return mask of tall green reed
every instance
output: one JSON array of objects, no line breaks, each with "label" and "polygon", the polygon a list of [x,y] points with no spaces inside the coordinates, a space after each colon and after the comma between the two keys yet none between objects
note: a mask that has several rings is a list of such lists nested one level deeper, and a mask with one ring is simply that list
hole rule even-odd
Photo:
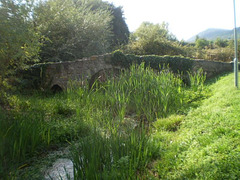
[{"label": "tall green reed", "polygon": [[[90,135],[80,140],[79,145],[74,147],[72,155],[74,166],[75,179],[138,179],[139,173],[144,171],[149,161],[153,158],[155,151],[154,146],[148,134],[149,129],[145,127],[145,121],[151,122],[160,117],[165,117],[172,113],[176,112],[183,102],[183,87],[181,79],[166,69],[160,72],[156,72],[143,64],[139,65],[134,65],[128,70],[123,71],[117,79],[110,79],[98,89],[86,92],[86,89],[80,87],[74,99],[79,99],[78,115],[80,119],[83,115],[86,123],[92,123],[93,130]],[[133,115],[137,125],[131,127],[125,117]],[[121,128],[125,123],[129,130]]]},{"label": "tall green reed", "polygon": [[143,130],[140,132],[135,130],[131,132],[128,136],[124,135],[120,135],[117,133],[112,133],[109,135],[103,135],[95,129],[92,135],[84,139],[76,146],[74,148],[72,155],[74,167],[74,175],[75,179],[137,179],[138,173],[145,171],[148,163],[154,154],[151,148],[148,137],[145,130]]},{"label": "tall green reed", "polygon": [[202,69],[200,69],[195,72],[188,72],[189,82],[190,80],[190,86],[187,91],[185,99],[189,102],[192,102],[200,98],[202,98],[207,91],[205,91],[204,85],[206,78],[206,73],[204,73]]},{"label": "tall green reed", "polygon": [[190,81],[190,85],[193,91],[195,92],[199,91],[200,93],[203,89],[205,80],[206,80],[206,73],[204,73],[202,68],[200,69],[195,72],[188,72],[189,79]]},{"label": "tall green reed", "polygon": [[110,102],[114,109],[122,113],[121,118],[127,113],[136,113],[139,118],[144,118],[149,121],[152,121],[160,117],[165,117],[169,114],[175,112],[178,107],[181,106],[183,98],[182,82],[181,79],[176,76],[167,69],[157,72],[149,67],[145,67],[143,63],[140,65],[135,65],[131,66],[129,71],[124,71],[120,76],[118,80],[113,82],[112,81],[108,81],[105,93],[110,97],[111,97]]},{"label": "tall green reed", "polygon": [[28,114],[16,114],[13,116],[6,116],[0,119],[0,125],[1,129],[0,134],[0,166],[1,172],[0,170],[0,175],[4,176],[4,175],[9,167],[17,165],[22,166],[19,163],[24,161],[30,156],[35,154],[38,148],[46,146],[50,143],[51,139],[50,133],[50,129],[46,126],[45,127],[43,116],[41,113],[30,113],[32,114],[26,113]]},{"label": "tall green reed", "polygon": [[[135,177],[138,171],[143,170],[149,160],[152,157],[153,149],[149,144],[149,140],[147,129],[141,129],[147,124],[144,122],[151,122],[158,118],[165,117],[176,112],[185,102],[184,86],[180,78],[172,73],[167,67],[158,73],[143,64],[131,66],[129,70],[123,71],[118,78],[108,78],[107,82],[103,83],[95,88],[89,89],[86,85],[80,87],[75,84],[65,92],[57,95],[45,97],[39,96],[32,98],[31,103],[22,103],[21,107],[14,107],[14,111],[17,111],[10,116],[4,115],[0,111],[0,125],[1,129],[0,134],[0,173],[4,173],[6,167],[10,167],[10,163],[18,162],[23,163],[29,156],[33,155],[42,148],[46,148],[49,144],[69,141],[84,137],[80,142],[80,146],[74,152],[73,156],[76,172],[76,177],[91,177],[91,173],[98,177],[106,177],[110,179],[116,177],[121,177],[120,171],[126,177]],[[81,160],[79,153],[82,153],[86,161],[77,162]],[[128,119],[136,122],[131,126]],[[81,168],[85,169],[85,174],[80,173]],[[95,170],[101,174],[98,175],[93,173]],[[192,76],[192,79],[197,78],[199,76]],[[203,82],[203,79],[196,82]]]},{"label": "tall green reed", "polygon": [[126,70],[121,73],[118,78],[110,79],[97,89],[90,89],[90,91],[85,87],[79,88],[75,94],[71,99],[77,99],[79,102],[79,108],[84,109],[88,109],[89,117],[93,114],[100,111],[109,111],[113,116],[121,121],[127,115],[136,114],[139,120],[153,121],[157,118],[165,117],[172,113],[176,112],[178,108],[182,105],[184,97],[184,93],[182,80],[171,72],[168,68],[163,68],[163,70],[158,72],[155,71],[149,67],[145,67],[144,62],[140,65],[132,65],[129,70]]},{"label": "tall green reed", "polygon": [[74,117],[75,112],[67,101],[66,94],[62,93],[54,96],[46,96],[38,94],[32,96],[22,97],[13,96],[10,101],[11,109],[7,111],[0,111],[0,125],[1,129],[0,134],[0,177],[8,178],[10,171],[15,171],[19,167],[25,166],[29,158],[31,158],[44,150],[48,149],[51,144],[55,145],[58,143],[66,143],[66,140],[76,139],[79,135],[81,131],[87,131],[78,123]]}]

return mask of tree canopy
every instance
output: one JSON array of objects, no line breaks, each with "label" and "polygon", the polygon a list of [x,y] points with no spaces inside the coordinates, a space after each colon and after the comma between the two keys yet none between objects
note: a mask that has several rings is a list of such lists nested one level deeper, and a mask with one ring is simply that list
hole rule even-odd
[{"label": "tree canopy", "polygon": [[13,75],[15,70],[24,68],[37,62],[62,61],[66,61],[73,60],[88,56],[101,54],[112,51],[119,45],[128,43],[129,31],[124,19],[122,8],[101,0],[28,0],[24,1],[20,0],[0,0],[0,100],[3,99],[2,95],[7,91],[8,83]]},{"label": "tree canopy", "polygon": [[161,24],[155,24],[148,22],[143,22],[137,30],[133,33],[132,33],[130,42],[127,48],[127,51],[134,54],[145,55],[145,54],[166,55],[166,54],[171,55],[177,55],[182,53],[181,49],[179,48],[179,44],[176,40],[176,37],[169,32],[168,28],[168,24],[164,22]]},{"label": "tree canopy", "polygon": [[36,25],[43,36],[47,38],[42,49],[41,56],[42,61],[67,61],[92,55],[101,54],[111,51],[118,42],[122,44],[127,42],[129,32],[127,27],[123,18],[123,14],[120,7],[117,8],[111,4],[109,4],[100,0],[90,0],[86,1],[82,0],[50,0],[46,1],[41,1],[38,5],[35,12],[35,17],[34,17]]},{"label": "tree canopy", "polygon": [[5,0],[0,0],[0,61],[1,59],[0,68],[0,75],[1,77],[5,76],[8,71],[14,68],[20,68],[29,61],[36,61],[38,58],[38,54],[41,46],[41,42],[39,41],[41,36],[35,28],[34,28],[32,16],[33,3],[29,1],[22,2]]},{"label": "tree canopy", "polygon": [[35,16],[35,21],[36,25],[41,33],[46,39],[44,43],[41,54],[42,61],[62,61],[71,60],[85,56],[90,56],[92,51],[97,54],[105,53],[108,48],[109,48],[110,44],[108,40],[111,36],[110,26],[111,18],[110,13],[106,11],[91,10],[87,3],[82,3],[78,1],[66,0],[49,0],[49,1],[41,1],[36,9]]},{"label": "tree canopy", "polygon": [[121,7],[116,7],[112,4],[98,0],[30,0],[26,1],[16,0],[0,0],[0,57],[1,61],[0,66],[1,74],[5,74],[5,70],[9,68],[9,65],[19,67],[29,61],[33,62],[39,59],[43,62],[52,61],[63,61],[72,60],[86,56],[101,54],[109,52],[119,45],[128,43],[129,31],[123,16],[123,12]]},{"label": "tree canopy", "polygon": [[197,48],[202,49],[203,49],[209,46],[209,41],[203,38],[199,38],[197,39],[196,39],[195,43]]}]

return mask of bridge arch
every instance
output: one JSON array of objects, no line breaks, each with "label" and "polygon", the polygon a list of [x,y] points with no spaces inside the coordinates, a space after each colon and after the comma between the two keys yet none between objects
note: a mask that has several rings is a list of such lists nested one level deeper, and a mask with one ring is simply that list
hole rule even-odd
[{"label": "bridge arch", "polygon": [[58,93],[63,91],[63,89],[60,85],[56,84],[55,84],[51,87],[51,91],[54,93]]},{"label": "bridge arch", "polygon": [[114,68],[107,68],[99,70],[99,71],[92,75],[89,81],[89,88],[92,88],[95,84],[96,83],[100,84],[107,81],[110,78],[114,78],[118,77],[121,71],[123,71],[119,68],[116,68],[112,67]]}]

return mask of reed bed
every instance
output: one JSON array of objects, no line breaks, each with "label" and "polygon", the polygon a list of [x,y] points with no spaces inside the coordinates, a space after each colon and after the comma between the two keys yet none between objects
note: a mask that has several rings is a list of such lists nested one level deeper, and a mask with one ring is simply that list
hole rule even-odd
[{"label": "reed bed", "polygon": [[143,176],[147,176],[146,168],[151,160],[158,155],[160,147],[158,147],[151,137],[151,123],[160,118],[164,118],[170,115],[180,113],[191,101],[191,93],[199,94],[203,93],[203,88],[194,88],[199,85],[203,85],[205,79],[200,77],[201,73],[193,75],[189,73],[192,87],[186,87],[181,79],[179,75],[174,74],[167,68],[161,68],[162,70],[158,72],[142,64],[140,65],[132,65],[129,69],[124,71],[116,78],[110,78],[105,82],[93,87],[98,88],[92,88],[80,86],[72,86],[65,92],[56,95],[36,94],[32,96],[20,96],[11,100],[13,105],[9,115],[1,111],[0,125],[1,129],[0,134],[0,175],[7,177],[11,177],[15,169],[30,165],[26,163],[29,158],[37,156],[46,150],[67,142],[76,142],[72,146],[71,156],[74,164],[74,174],[76,179],[126,179],[128,178],[137,179]]}]

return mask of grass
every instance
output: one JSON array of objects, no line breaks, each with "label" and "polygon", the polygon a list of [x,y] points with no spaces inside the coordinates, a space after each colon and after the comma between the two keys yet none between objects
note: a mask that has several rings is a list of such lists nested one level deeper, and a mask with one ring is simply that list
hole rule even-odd
[{"label": "grass", "polygon": [[[42,94],[36,93],[30,96],[22,95],[13,96],[9,99],[11,110],[7,113],[1,111],[0,127],[2,128],[0,135],[0,176],[11,178],[27,177],[27,167],[32,165],[31,159],[40,156],[44,156],[44,151],[48,150],[56,149],[64,144],[68,143],[72,144],[71,158],[74,164],[74,173],[76,178],[119,179],[126,178],[138,179],[151,178],[155,176],[149,169],[149,165],[155,159],[159,157],[163,157],[165,149],[168,145],[163,143],[159,143],[156,137],[152,135],[152,123],[156,121],[155,126],[160,128],[164,133],[160,135],[165,142],[166,136],[170,139],[173,134],[178,132],[179,127],[185,120],[185,115],[194,102],[204,97],[203,79],[199,78],[203,74],[192,75],[190,79],[193,85],[190,87],[186,87],[178,76],[174,75],[167,69],[160,72],[155,72],[149,68],[144,68],[144,64],[137,66],[133,66],[128,70],[122,72],[118,78],[110,79],[106,82],[94,87],[100,87],[96,89],[90,89],[87,87],[71,87],[64,93],[53,95]],[[26,170],[20,172],[15,170],[26,168]]]},{"label": "grass", "polygon": [[[182,81],[167,70],[157,73],[149,68],[145,69],[143,64],[139,66],[132,66],[130,70],[123,72],[117,80],[110,80],[99,89],[88,94],[89,98],[84,101],[85,107],[89,110],[95,110],[87,112],[89,119],[93,119],[95,130],[86,140],[82,138],[79,142],[80,145],[74,148],[73,154],[74,172],[76,178],[85,179],[139,179],[143,174],[147,175],[146,169],[148,164],[156,155],[158,147],[152,140],[150,136],[151,132],[149,124],[159,117],[165,117],[177,111],[178,107],[185,104],[184,99],[183,86]],[[126,117],[133,114],[132,119],[135,123],[133,126]],[[80,87],[78,95],[85,98],[85,95],[80,95],[84,92]],[[98,119],[97,123],[94,119]],[[104,128],[99,129],[100,126]]]},{"label": "grass", "polygon": [[[157,160],[154,165],[154,169],[160,179],[238,179],[240,176],[240,119],[239,104],[240,97],[239,90],[235,89],[233,83],[233,74],[221,77],[221,78],[209,87],[212,91],[213,95],[209,98],[204,100],[201,106],[189,112],[181,121],[181,126],[179,130],[175,132],[168,131],[170,130],[159,125],[162,121],[160,118],[155,124],[156,130],[154,137],[160,141],[163,149],[162,150],[161,159]],[[169,124],[170,122],[174,117],[169,118]]]},{"label": "grass", "polygon": [[144,174],[147,165],[150,161],[153,154],[153,145],[144,130],[140,132],[133,130],[133,132],[128,135],[123,136],[118,134],[112,134],[108,137],[100,135],[96,132],[91,135],[85,139],[81,140],[79,146],[75,147],[75,150],[73,151],[74,173],[76,179],[136,179],[140,174]]},{"label": "grass", "polygon": [[46,151],[58,148],[62,144],[75,139],[88,133],[88,127],[83,124],[79,124],[79,119],[76,120],[74,109],[67,101],[66,94],[58,95],[47,97],[41,94],[36,94],[30,97],[26,96],[12,96],[9,100],[11,109],[8,113],[1,111],[0,114],[0,125],[1,129],[0,134],[0,176],[5,176],[14,177],[14,173],[17,169],[21,169],[31,165],[31,158],[37,156],[42,156]]}]

